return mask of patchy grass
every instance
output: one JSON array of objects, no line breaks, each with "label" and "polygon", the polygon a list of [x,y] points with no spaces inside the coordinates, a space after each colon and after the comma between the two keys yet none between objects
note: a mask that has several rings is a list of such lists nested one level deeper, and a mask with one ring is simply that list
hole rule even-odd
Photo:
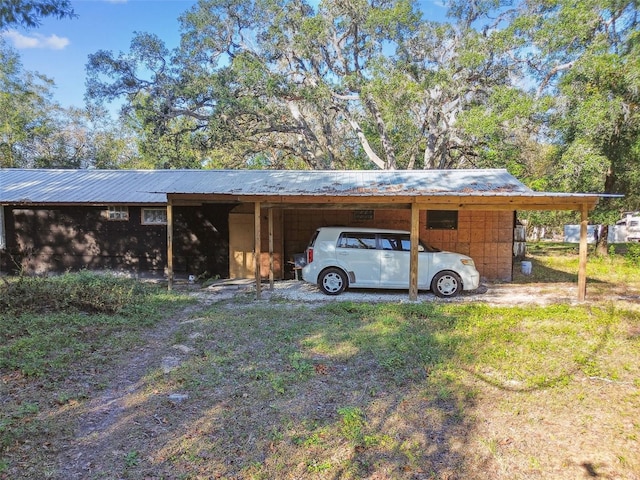
[{"label": "patchy grass", "polygon": [[[72,351],[59,334],[45,337],[51,344],[36,375],[22,371],[29,349],[16,351],[17,359],[0,367],[2,397],[0,478],[93,478],[250,479],[293,478],[496,479],[635,478],[640,470],[640,421],[640,314],[635,302],[607,302],[605,289],[618,290],[617,282],[627,279],[626,294],[637,296],[640,290],[626,269],[624,256],[597,261],[615,262],[607,276],[598,264],[588,275],[602,290],[604,300],[575,305],[495,307],[480,302],[384,303],[333,302],[321,305],[262,301],[238,298],[177,315],[160,331],[144,319],[158,316],[158,301],[176,307],[177,298],[154,290],[136,298],[136,314],[47,316],[33,323],[25,321],[16,338],[44,334],[69,322],[69,335],[80,344],[102,338],[65,361],[52,361],[58,351]],[[153,343],[159,354],[140,371],[122,381],[123,360],[141,357],[135,353],[141,335],[156,339],[164,331],[163,343]],[[573,269],[571,254],[531,253],[537,264],[561,278]],[[158,359],[184,351],[174,369],[163,369]],[[104,333],[86,334],[88,324]],[[534,275],[552,274],[534,266]],[[140,314],[151,307],[153,315]]]},{"label": "patchy grass", "polygon": [[[605,301],[608,295],[637,295],[640,290],[640,276],[638,272],[640,253],[640,244],[636,243],[613,245],[608,256],[598,255],[590,245],[587,265],[588,289],[588,296]],[[578,246],[574,244],[542,242],[528,245],[527,250],[527,260],[532,262],[532,275],[522,275],[517,262],[514,268],[514,283],[538,283],[551,284],[563,282],[577,283],[577,275],[579,262],[578,255]]]},{"label": "patchy grass", "polygon": [[[106,377],[124,352],[140,344],[141,335],[171,311],[192,301],[186,298],[167,294],[165,290],[133,280],[86,272],[49,278],[21,277],[3,281],[0,286],[0,396],[3,405],[0,414],[0,478],[17,460],[11,453],[17,445],[29,445],[37,439],[48,438],[56,440],[69,433],[72,426],[56,420],[56,411],[84,402],[97,390],[103,389],[107,382]],[[25,475],[19,478],[46,478],[42,470],[35,476]],[[47,452],[38,452],[34,459],[40,459]],[[18,478],[11,474],[6,478]]]},{"label": "patchy grass", "polygon": [[[153,460],[139,475],[155,472],[181,472],[185,477],[300,478],[361,478],[377,475],[383,478],[533,478],[562,478],[575,478],[585,473],[577,459],[592,460],[602,474],[640,468],[634,457],[640,426],[634,416],[640,402],[637,394],[639,369],[632,359],[640,353],[637,337],[628,336],[639,323],[638,314],[611,306],[498,308],[484,305],[400,304],[373,305],[341,303],[319,308],[292,307],[285,311],[271,305],[221,306],[209,311],[198,323],[198,356],[170,375],[152,382],[157,389],[188,392],[195,405],[208,405],[195,416],[187,415],[174,427],[183,434],[152,453]],[[575,435],[613,447],[589,451],[553,446],[545,434],[570,444]],[[620,455],[633,464],[623,469],[612,455]],[[505,476],[493,475],[498,464],[508,466]],[[531,444],[527,429],[535,431],[541,443]],[[309,368],[291,363],[292,353]],[[584,427],[597,429],[599,438],[593,437]],[[617,428],[605,426],[615,416]],[[557,421],[563,427],[557,429],[548,422]],[[625,441],[616,440],[623,429]],[[605,389],[608,401],[600,404]]]},{"label": "patchy grass", "polygon": [[0,285],[0,307],[4,318],[0,335],[0,369],[7,369],[26,377],[64,377],[77,370],[77,364],[91,353],[94,361],[99,359],[99,349],[108,357],[114,352],[123,351],[135,344],[136,333],[155,325],[159,310],[165,308],[166,303],[174,303],[178,297],[171,297],[156,286],[141,283],[135,280],[88,272],[48,278],[36,277],[19,277]]}]

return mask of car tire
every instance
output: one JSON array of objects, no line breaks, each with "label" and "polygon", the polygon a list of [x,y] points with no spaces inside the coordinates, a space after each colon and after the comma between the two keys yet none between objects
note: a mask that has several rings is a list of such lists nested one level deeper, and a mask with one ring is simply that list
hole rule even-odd
[{"label": "car tire", "polygon": [[457,296],[462,289],[462,281],[459,275],[451,271],[441,271],[434,276],[431,285],[431,291],[437,296],[443,298],[451,298]]},{"label": "car tire", "polygon": [[318,280],[318,285],[321,291],[327,295],[338,295],[346,290],[348,283],[347,275],[339,268],[328,268],[321,273]]}]

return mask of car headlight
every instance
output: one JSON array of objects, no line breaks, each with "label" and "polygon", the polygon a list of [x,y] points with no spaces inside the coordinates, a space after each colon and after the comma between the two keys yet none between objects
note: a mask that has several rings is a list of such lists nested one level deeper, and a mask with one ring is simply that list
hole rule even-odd
[{"label": "car headlight", "polygon": [[461,263],[467,266],[470,266],[474,267],[475,265],[474,261],[471,259],[461,259]]}]

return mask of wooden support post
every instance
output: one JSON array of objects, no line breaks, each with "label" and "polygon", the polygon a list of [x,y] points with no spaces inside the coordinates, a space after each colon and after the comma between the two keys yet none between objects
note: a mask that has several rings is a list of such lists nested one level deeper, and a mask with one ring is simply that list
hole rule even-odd
[{"label": "wooden support post", "polygon": [[173,287],[174,274],[173,265],[173,208],[171,200],[169,198],[167,205],[167,266],[168,286],[168,290],[171,291]]},{"label": "wooden support post", "polygon": [[411,247],[410,248],[410,270],[409,297],[410,301],[416,301],[418,297],[418,264],[419,226],[419,207],[415,202],[411,206],[411,217],[410,240]]},{"label": "wooden support post", "polygon": [[588,206],[582,204],[581,215],[580,235],[579,254],[578,288],[578,301],[584,301],[586,297],[587,270],[587,262],[588,244],[587,240],[588,224]]},{"label": "wooden support post", "polygon": [[269,246],[269,281],[270,289],[273,290],[274,288],[274,237],[273,214],[273,208],[269,208],[268,212]]},{"label": "wooden support post", "polygon": [[261,300],[261,206],[260,202],[255,202],[254,211],[254,229],[255,233],[254,244],[254,258],[255,270],[256,292],[256,299]]}]

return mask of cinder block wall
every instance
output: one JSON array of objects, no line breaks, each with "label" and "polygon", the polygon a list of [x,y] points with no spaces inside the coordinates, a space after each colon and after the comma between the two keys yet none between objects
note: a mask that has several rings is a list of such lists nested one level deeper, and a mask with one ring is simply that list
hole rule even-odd
[{"label": "cinder block wall", "polygon": [[[514,213],[507,211],[460,211],[458,215],[458,230],[427,230],[427,211],[420,211],[420,237],[422,241],[441,249],[466,254],[473,258],[482,277],[487,280],[510,281],[512,278]],[[292,259],[293,255],[304,251],[313,233],[320,226],[352,226],[384,228],[406,230],[410,230],[410,210],[375,210],[371,219],[367,212],[347,210],[301,210],[284,210],[284,254],[286,259]]]}]

